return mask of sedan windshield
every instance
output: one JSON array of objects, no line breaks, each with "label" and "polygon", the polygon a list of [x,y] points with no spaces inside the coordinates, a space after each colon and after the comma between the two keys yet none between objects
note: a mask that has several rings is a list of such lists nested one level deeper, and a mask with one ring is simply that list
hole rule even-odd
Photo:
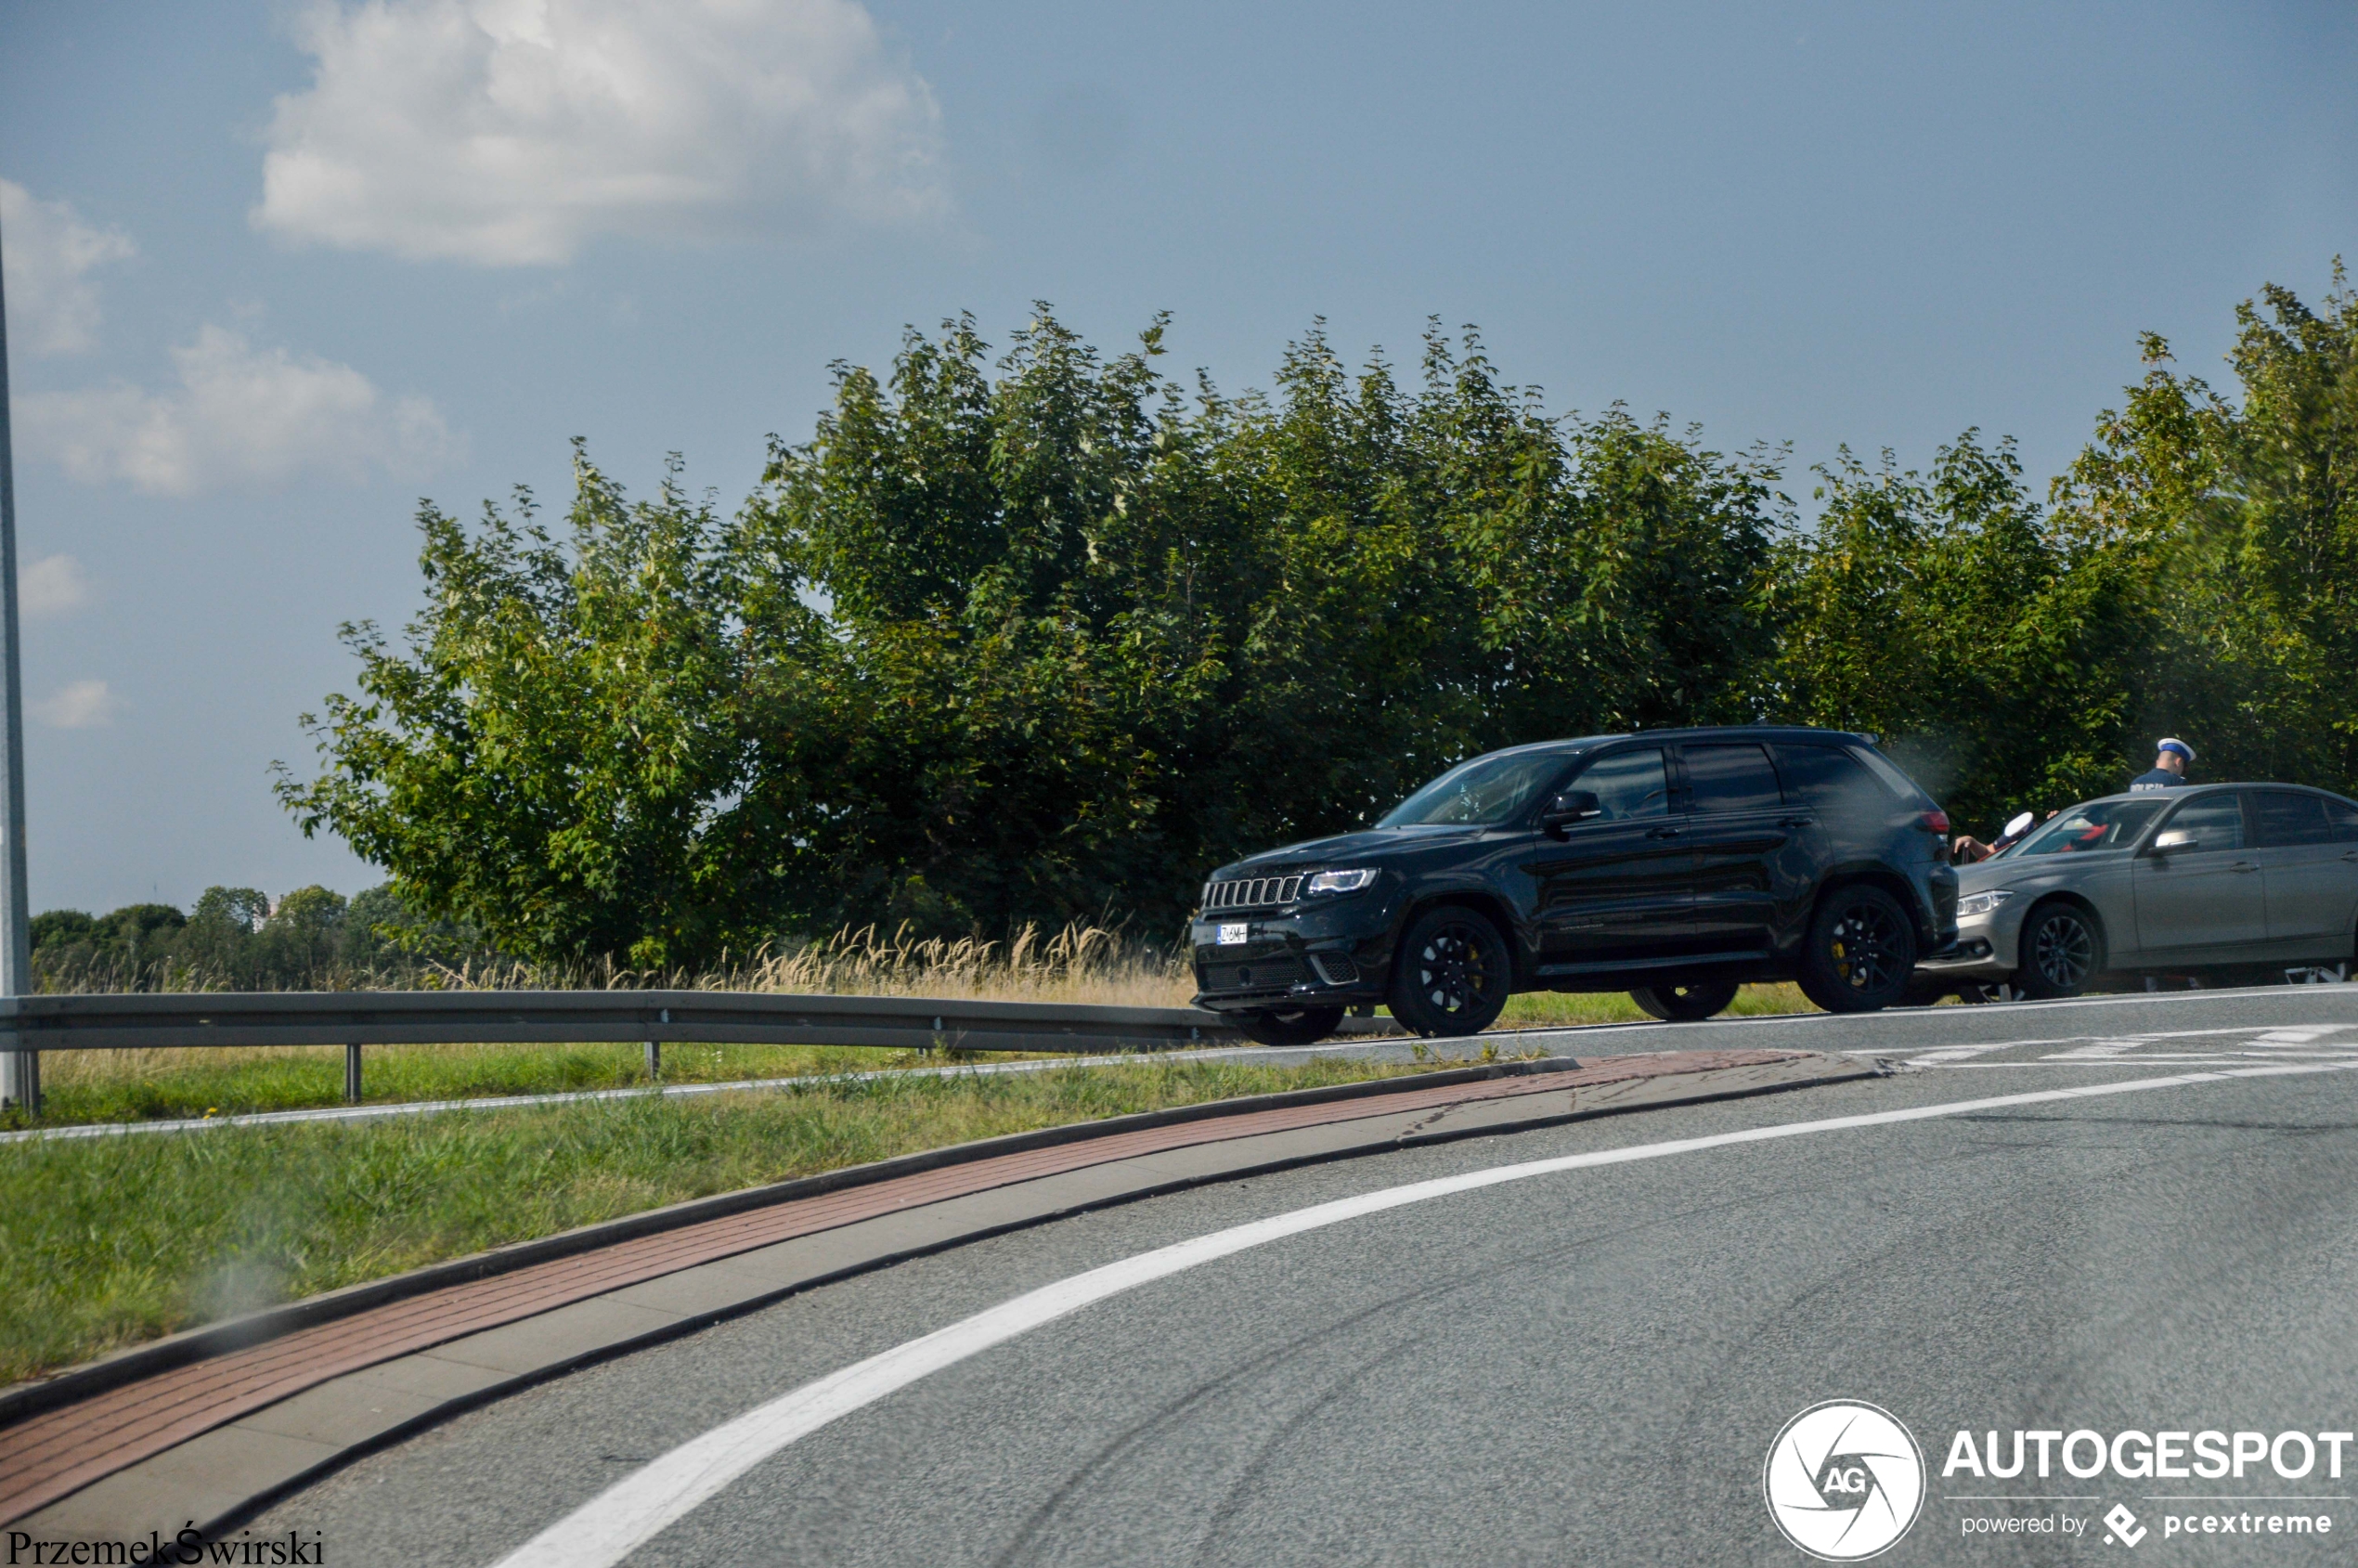
[{"label": "sedan windshield", "polygon": [[1501,825],[1518,818],[1534,803],[1541,791],[1565,770],[1572,758],[1560,752],[1510,752],[1480,757],[1451,771],[1419,790],[1377,823],[1384,827],[1444,824]]},{"label": "sedan windshield", "polygon": [[2161,809],[2163,801],[2100,801],[2073,808],[2056,816],[2012,852],[2017,857],[2125,849]]}]

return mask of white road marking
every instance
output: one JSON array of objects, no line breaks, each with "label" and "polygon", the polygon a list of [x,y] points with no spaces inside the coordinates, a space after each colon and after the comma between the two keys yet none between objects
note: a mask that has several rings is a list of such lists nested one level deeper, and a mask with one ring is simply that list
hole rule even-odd
[{"label": "white road marking", "polygon": [[1968,1059],[1993,1052],[2012,1048],[2011,1043],[2001,1043],[1944,1047],[1907,1058],[1908,1065],[1917,1067],[1937,1066]]},{"label": "white road marking", "polygon": [[[1985,1054],[1996,1051],[2047,1047],[2128,1046],[2169,1041],[2261,1034],[2289,1035],[2290,1028],[2272,1030],[2271,1026],[2247,1025],[2218,1028],[2159,1030],[2131,1036],[2085,1034],[2012,1040],[1966,1045],[1929,1046],[1884,1045],[1860,1048],[1844,1048],[1829,1054],[1922,1061],[1936,1056],[1956,1060],[1959,1053]],[[2357,1028],[2358,1024],[2356,1025],[2293,1026],[2316,1030],[2310,1038]],[[2077,1004],[2039,1004],[2056,1007]]]},{"label": "white road marking", "polygon": [[2312,1044],[2328,1036],[2344,1032],[2349,1025],[2309,1025],[2279,1028],[2260,1035],[2248,1043],[2256,1047],[2295,1047]]},{"label": "white road marking", "polygon": [[609,1487],[499,1562],[495,1568],[611,1568],[743,1475],[804,1436],[942,1369],[1100,1301],[1235,1253],[1340,1223],[1440,1198],[1545,1175],[1808,1134],[1884,1126],[2007,1108],[2246,1079],[2358,1070],[2358,1062],[2310,1065],[2272,1065],[2055,1089],[1782,1124],[1499,1166],[1384,1189],[1283,1213],[1158,1249],[1057,1281],[805,1384],[682,1445]]},{"label": "white road marking", "polygon": [[2167,1036],[2157,1034],[2102,1040],[2058,1054],[2051,1059],[2066,1060],[2099,1060],[2117,1056],[2157,1043]]},{"label": "white road marking", "polygon": [[[2044,1069],[2083,1071],[2106,1069],[2142,1070],[2157,1066],[2185,1068],[2200,1066],[2240,1067],[2255,1061],[2282,1061],[2289,1058],[2274,1055],[2264,1056],[2249,1053],[2221,1053],[2213,1054],[2157,1054],[2132,1058],[2121,1058],[2098,1061],[1980,1061],[1937,1064],[1930,1070],[1954,1070],[2025,1069]],[[2326,1061],[2333,1065],[2358,1065],[2358,1057],[2338,1056],[2296,1059]]]}]

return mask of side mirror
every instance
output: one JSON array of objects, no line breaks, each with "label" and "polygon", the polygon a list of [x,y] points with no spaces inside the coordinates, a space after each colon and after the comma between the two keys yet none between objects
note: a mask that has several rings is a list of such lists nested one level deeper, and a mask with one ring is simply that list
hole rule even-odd
[{"label": "side mirror", "polygon": [[1602,809],[1598,797],[1593,792],[1574,789],[1561,792],[1543,813],[1541,820],[1544,828],[1554,831],[1600,815]]},{"label": "side mirror", "polygon": [[2179,850],[2192,850],[2199,848],[2199,838],[2190,830],[2170,830],[2157,835],[2151,847],[2151,852],[2157,855]]}]

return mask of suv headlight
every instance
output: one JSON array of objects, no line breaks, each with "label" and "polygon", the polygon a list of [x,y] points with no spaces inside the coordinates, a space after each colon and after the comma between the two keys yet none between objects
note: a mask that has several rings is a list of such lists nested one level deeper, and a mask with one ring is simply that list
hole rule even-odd
[{"label": "suv headlight", "polygon": [[1997,889],[1966,895],[1958,900],[1957,914],[1960,919],[1987,915],[1993,913],[2005,901],[2014,896],[2013,889]]},{"label": "suv headlight", "polygon": [[1321,871],[1313,875],[1306,884],[1305,892],[1309,894],[1345,893],[1360,890],[1370,885],[1378,874],[1374,868]]}]

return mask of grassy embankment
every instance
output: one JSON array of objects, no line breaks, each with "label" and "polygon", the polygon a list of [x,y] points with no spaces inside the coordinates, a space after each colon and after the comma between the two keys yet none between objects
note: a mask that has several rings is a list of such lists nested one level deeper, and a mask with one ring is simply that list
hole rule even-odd
[{"label": "grassy embankment", "polygon": [[[51,1053],[44,1056],[45,1125],[130,1121],[331,1107],[342,1101],[343,1064],[340,1047]],[[559,1047],[433,1045],[371,1047],[365,1055],[364,1086],[369,1103],[399,1103],[634,1087],[647,1084],[642,1051],[636,1045],[577,1044]],[[672,1045],[662,1053],[662,1077],[668,1083],[722,1082],[939,1065],[941,1058],[918,1052],[850,1047]],[[1647,1020],[1625,994],[1515,996],[1496,1027],[1503,1030]],[[1796,1012],[1807,1007],[1792,986],[1746,988],[1730,1015]],[[1016,1054],[975,1053],[964,1061],[1021,1060]]]},{"label": "grassy embankment", "polygon": [[[1419,1070],[1336,1059],[1296,1068],[1161,1059],[1108,1070],[1075,1067],[1028,1073],[802,1082],[780,1091],[214,1132],[201,1136],[110,1137],[0,1145],[0,1270],[20,1286],[0,1297],[0,1384],[17,1381],[196,1323],[685,1199],[990,1135],[1226,1097]],[[846,941],[753,970],[663,980],[715,988],[1178,1004],[1190,993],[1183,970],[1082,932],[1036,948]],[[342,1094],[340,1049],[54,1053],[44,1057],[48,1124],[221,1114],[333,1105]],[[366,1070],[370,1101],[394,1102],[635,1086],[646,1080],[637,1046],[431,1046],[371,1048]],[[939,1063],[922,1053],[836,1047],[668,1046],[663,1056],[667,1082],[802,1077]],[[1638,1020],[1626,996],[1516,997],[1500,1028]],[[1754,988],[1736,1012],[1790,1012],[1802,1005],[1788,988]],[[453,983],[535,983],[520,975],[451,977]]]},{"label": "grassy embankment", "polygon": [[[1027,931],[1011,943],[883,941],[873,930],[846,934],[792,953],[706,974],[550,976],[522,969],[444,976],[452,987],[500,989],[557,983],[837,994],[898,995],[1163,1006],[1185,1005],[1194,990],[1185,965],[1159,953],[1124,946],[1100,928],[1070,927],[1043,942]],[[331,1107],[342,1101],[343,1052],[326,1048],[52,1053],[44,1056],[45,1125],[140,1121]],[[365,1057],[364,1084],[369,1103],[392,1103],[634,1087],[647,1083],[642,1053],[636,1045],[577,1044],[559,1047],[452,1045],[371,1047]],[[931,1065],[939,1060],[915,1052],[837,1047],[672,1045],[663,1052],[663,1078],[669,1082],[718,1082]],[[1541,993],[1515,996],[1496,1027],[1506,1029],[1645,1021],[1626,995]],[[1789,986],[1747,987],[1730,1011],[1736,1014],[1802,1012],[1808,1004]],[[978,1055],[976,1060],[1017,1060],[1013,1055]]]},{"label": "grassy embankment", "polygon": [[0,1384],[12,1383],[188,1326],[489,1248],[700,1196],[992,1135],[1162,1108],[1421,1070],[1340,1060],[1280,1069],[1231,1061],[1155,1061],[1115,1071],[1072,1067],[1022,1074],[889,1078],[687,1099],[643,1098],[493,1112],[451,1112],[354,1123],[309,1123],[182,1134],[32,1141],[0,1147],[0,1273],[15,1283],[0,1298]]}]

